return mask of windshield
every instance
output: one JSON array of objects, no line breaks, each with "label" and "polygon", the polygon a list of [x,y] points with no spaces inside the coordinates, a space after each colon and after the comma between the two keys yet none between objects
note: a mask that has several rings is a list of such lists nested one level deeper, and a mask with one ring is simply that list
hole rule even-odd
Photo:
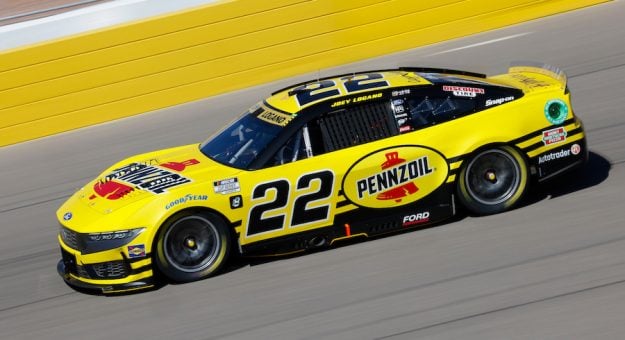
[{"label": "windshield", "polygon": [[[282,124],[278,124],[277,120],[267,119],[269,116],[274,117],[276,113],[271,112],[262,107],[256,106],[223,130],[210,138],[201,145],[200,149],[205,155],[214,160],[221,163],[238,168],[248,169],[250,164],[254,161],[259,154],[263,152],[266,148],[275,138],[282,129]],[[278,112],[277,115],[283,115]]]}]

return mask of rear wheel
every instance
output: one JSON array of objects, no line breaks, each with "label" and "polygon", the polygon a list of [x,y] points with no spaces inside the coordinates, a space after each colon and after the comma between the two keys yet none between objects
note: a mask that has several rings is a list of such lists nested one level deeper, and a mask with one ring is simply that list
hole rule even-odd
[{"label": "rear wheel", "polygon": [[508,210],[518,202],[525,192],[528,182],[528,170],[523,156],[514,148],[507,146],[502,146],[481,151],[468,161],[459,174],[458,189],[458,196],[463,205],[474,213],[481,215],[494,214]]},{"label": "rear wheel", "polygon": [[199,213],[183,212],[166,223],[159,232],[156,247],[156,261],[160,272],[170,279],[179,282],[188,282],[202,279],[213,275],[223,266],[228,256],[231,243],[230,231],[223,219],[213,213]]}]

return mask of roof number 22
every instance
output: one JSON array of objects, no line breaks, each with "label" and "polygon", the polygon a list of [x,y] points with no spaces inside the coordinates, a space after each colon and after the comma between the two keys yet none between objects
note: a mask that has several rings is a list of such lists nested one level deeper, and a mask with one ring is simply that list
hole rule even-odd
[{"label": "roof number 22", "polygon": [[[335,80],[322,80],[318,82],[304,85],[295,88],[290,92],[294,93],[299,106],[304,106],[314,102],[339,95],[341,92]],[[340,78],[341,84],[348,94],[361,91],[378,88],[388,87],[389,84],[381,73],[369,73],[352,76],[347,76]]]}]

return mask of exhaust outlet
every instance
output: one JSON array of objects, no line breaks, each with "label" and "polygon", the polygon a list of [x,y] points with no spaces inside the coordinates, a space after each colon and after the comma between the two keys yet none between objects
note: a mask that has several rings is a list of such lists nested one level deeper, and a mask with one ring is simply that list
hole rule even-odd
[{"label": "exhaust outlet", "polygon": [[316,236],[311,239],[308,242],[309,247],[314,248],[322,247],[322,246],[326,245],[327,241],[325,237],[321,236]]}]

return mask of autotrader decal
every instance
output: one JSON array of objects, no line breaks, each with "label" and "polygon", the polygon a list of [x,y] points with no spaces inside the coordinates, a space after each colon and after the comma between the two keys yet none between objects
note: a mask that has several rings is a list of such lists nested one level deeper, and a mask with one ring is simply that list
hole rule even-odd
[{"label": "autotrader decal", "polygon": [[561,150],[553,152],[547,153],[539,157],[538,162],[538,164],[541,164],[555,160],[568,157],[571,155],[571,150],[567,149],[561,149]]},{"label": "autotrader decal", "polygon": [[432,149],[416,146],[401,146],[377,151],[361,159],[350,168],[343,182],[343,190],[347,198],[356,205],[374,208],[384,208],[404,205],[417,201],[437,189],[446,179],[449,171],[447,162],[443,156]]}]

